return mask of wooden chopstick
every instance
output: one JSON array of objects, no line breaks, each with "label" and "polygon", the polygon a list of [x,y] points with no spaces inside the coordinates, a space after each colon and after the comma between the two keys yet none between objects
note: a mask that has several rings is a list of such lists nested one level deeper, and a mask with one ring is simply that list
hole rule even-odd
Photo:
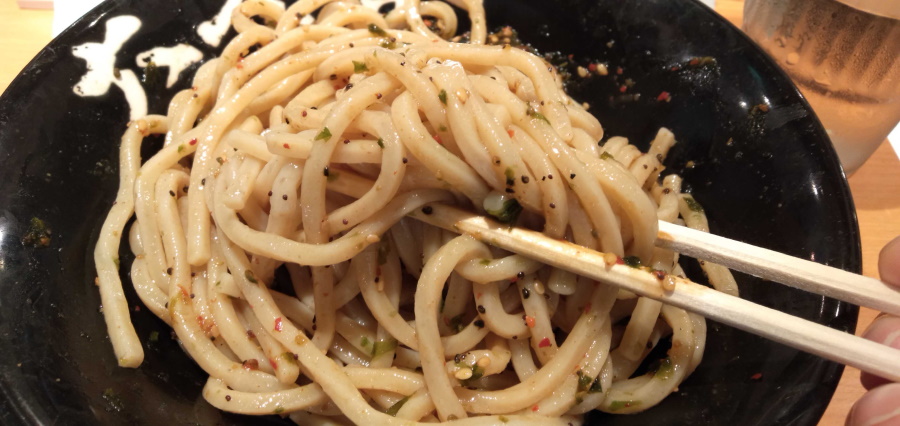
[{"label": "wooden chopstick", "polygon": [[[706,317],[810,353],[863,370],[894,381],[900,381],[900,350],[883,345],[729,295],[675,276],[660,277],[653,273],[617,263],[615,257],[564,241],[555,240],[533,231],[501,224],[481,216],[440,204],[431,204],[431,214],[416,214],[415,219],[452,231],[473,236],[481,241],[601,282],[608,283],[647,297],[700,314]],[[671,292],[664,290],[662,284],[665,279],[676,284]]]},{"label": "wooden chopstick", "polygon": [[659,222],[659,232],[655,245],[703,260],[721,264],[730,268],[796,288],[900,316],[900,292],[878,280],[839,269],[704,232],[665,222]]}]

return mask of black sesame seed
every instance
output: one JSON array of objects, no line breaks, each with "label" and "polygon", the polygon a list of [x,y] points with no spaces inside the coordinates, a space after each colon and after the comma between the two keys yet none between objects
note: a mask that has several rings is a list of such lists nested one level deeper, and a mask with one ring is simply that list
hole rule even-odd
[{"label": "black sesame seed", "polygon": [[527,288],[523,288],[522,291],[522,296],[524,299],[528,299],[530,296],[530,292]]},{"label": "black sesame seed", "polygon": [[483,305],[478,305],[477,307],[477,311],[482,314],[484,314],[486,311]]},{"label": "black sesame seed", "polygon": [[421,210],[424,214],[428,215],[432,214],[433,210],[434,209],[430,206],[423,206]]},{"label": "black sesame seed", "polygon": [[529,183],[530,180],[528,176],[524,176],[524,174],[521,178],[522,183],[526,184]]},{"label": "black sesame seed", "polygon": [[288,195],[286,194],[285,193],[282,197],[283,200],[288,200]]},{"label": "black sesame seed", "polygon": [[570,179],[573,179],[577,176],[575,175],[577,174],[573,173],[571,174],[570,175]]}]

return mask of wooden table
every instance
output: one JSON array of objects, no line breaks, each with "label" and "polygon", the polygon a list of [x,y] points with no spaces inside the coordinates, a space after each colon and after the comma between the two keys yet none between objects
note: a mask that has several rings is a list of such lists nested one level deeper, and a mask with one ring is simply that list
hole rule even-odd
[{"label": "wooden table", "polygon": [[[886,142],[878,150],[870,160],[849,179],[858,214],[863,250],[863,269],[867,276],[878,277],[877,265],[879,249],[895,236],[900,235],[900,161]],[[4,52],[4,60],[0,62],[0,93],[4,90],[18,73],[44,45],[51,40],[52,11],[20,10],[14,0],[0,0],[0,51]],[[865,392],[859,383],[859,370],[847,368],[836,393],[819,425],[835,426],[842,425],[851,406]],[[717,10],[733,23],[739,27],[742,15],[743,0],[717,0]],[[863,330],[871,323],[876,313],[871,310],[863,309],[860,318],[859,331]]]}]

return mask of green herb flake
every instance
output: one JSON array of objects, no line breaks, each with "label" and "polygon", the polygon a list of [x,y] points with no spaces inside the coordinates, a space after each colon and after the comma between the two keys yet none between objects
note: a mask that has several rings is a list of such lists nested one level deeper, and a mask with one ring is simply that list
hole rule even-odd
[{"label": "green herb flake", "polygon": [[583,371],[579,370],[577,372],[578,377],[578,381],[577,392],[583,392],[588,390],[592,382],[592,378],[584,373]]},{"label": "green herb flake", "polygon": [[388,339],[375,342],[373,346],[373,351],[372,358],[374,359],[378,357],[394,350],[398,347],[398,341],[392,338],[386,338]]},{"label": "green herb flake", "polygon": [[184,144],[180,144],[177,149],[178,154],[183,152],[185,148]]},{"label": "green herb flake", "polygon": [[506,224],[510,224],[515,223],[523,209],[516,199],[510,198],[504,202],[502,208],[498,210],[487,210],[487,213],[492,216],[500,222]]},{"label": "green herb flake", "polygon": [[509,420],[508,417],[504,416],[505,415],[500,415],[497,419],[503,423],[508,423]]},{"label": "green herb flake", "polygon": [[221,165],[224,164],[224,159],[221,157],[216,157],[216,159],[217,163]]},{"label": "green herb flake", "polygon": [[446,105],[447,103],[447,95],[446,90],[442,89],[441,89],[438,95],[438,97],[442,104]]},{"label": "green herb flake", "polygon": [[450,328],[456,331],[457,333],[462,331],[465,327],[465,324],[463,324],[463,314],[460,314],[450,319]]},{"label": "green herb flake", "polygon": [[159,338],[159,332],[157,331],[152,331],[149,336],[149,341],[152,342],[158,342]]},{"label": "green herb flake", "polygon": [[511,167],[507,167],[504,172],[504,174],[507,180],[507,184],[510,185],[510,181],[515,182],[515,175],[514,171]]},{"label": "green herb flake", "polygon": [[28,228],[22,239],[22,243],[26,246],[37,247],[47,247],[50,243],[51,230],[44,221],[36,217],[31,217]]},{"label": "green herb flake", "polygon": [[396,417],[399,411],[405,403],[409,400],[410,396],[406,396],[397,402],[387,409],[385,413],[392,416]]},{"label": "green herb flake", "polygon": [[120,259],[117,257],[113,257],[112,260],[115,265],[117,270],[120,268]]},{"label": "green herb flake", "polygon": [[622,259],[627,266],[634,268],[639,268],[643,265],[639,257],[635,256],[628,256]]},{"label": "green herb flake", "polygon": [[609,411],[617,411],[626,408],[638,405],[640,403],[636,401],[620,401],[612,401],[609,407]]},{"label": "green herb flake", "polygon": [[354,68],[354,73],[359,73],[368,72],[369,70],[365,62],[362,62],[352,61]]},{"label": "green herb flake", "polygon": [[365,347],[370,345],[371,343],[368,338],[369,337],[364,336],[361,338],[360,345],[364,347]]},{"label": "green herb flake", "polygon": [[660,364],[655,373],[653,377],[663,380],[668,380],[672,375],[674,371],[674,366],[673,366],[670,358],[666,357],[660,361]]},{"label": "green herb flake", "polygon": [[298,362],[295,356],[292,352],[285,352],[280,355],[280,358],[286,362],[290,363],[291,364],[298,365]]},{"label": "green herb flake", "polygon": [[[396,44],[392,41],[388,39],[382,41],[379,45],[380,47],[391,50],[395,48]],[[377,51],[374,53],[377,54]]]},{"label": "green herb flake", "polygon": [[326,177],[327,182],[335,182],[340,177],[340,173],[335,171],[330,171],[328,175]]},{"label": "green herb flake", "polygon": [[244,274],[245,278],[250,282],[256,284],[259,282],[253,273],[252,270],[248,269],[246,269]]},{"label": "green herb flake", "polygon": [[613,155],[605,151],[600,155],[600,157],[601,159],[606,160],[614,160],[615,158]]},{"label": "green herb flake", "polygon": [[382,138],[378,138],[377,143],[380,148],[383,149],[385,148],[384,142]]},{"label": "green herb flake", "polygon": [[482,265],[487,266],[491,264],[491,260],[486,258],[482,258],[479,263]]},{"label": "green herb flake", "polygon": [[464,386],[469,386],[473,384],[473,382],[483,377],[485,371],[483,367],[482,367],[477,364],[475,364],[471,366],[472,372],[472,376],[465,380],[461,380],[460,383]]},{"label": "green herb flake", "polygon": [[280,414],[284,412],[284,407],[280,406],[278,406],[273,410],[273,414]]},{"label": "green herb flake", "polygon": [[448,130],[448,128],[444,125],[443,124],[439,126],[439,131],[444,132]]},{"label": "green herb flake", "polygon": [[375,24],[374,23],[370,23],[367,28],[370,33],[377,36],[384,37],[388,36],[387,32]]},{"label": "green herb flake", "polygon": [[591,384],[590,388],[588,389],[588,393],[598,393],[603,392],[602,383],[601,385],[600,379],[598,376]]},{"label": "green herb flake", "polygon": [[704,209],[701,204],[698,203],[693,197],[689,196],[686,196],[683,198],[689,209],[692,211],[700,213],[704,212]]},{"label": "green herb flake", "polygon": [[534,119],[538,119],[550,124],[549,120],[542,114],[534,109],[530,107],[527,111],[527,115],[528,115]]},{"label": "green herb flake", "polygon": [[332,136],[332,135],[330,131],[327,127],[324,127],[322,131],[316,136],[314,140],[316,141],[325,140],[329,140]]}]

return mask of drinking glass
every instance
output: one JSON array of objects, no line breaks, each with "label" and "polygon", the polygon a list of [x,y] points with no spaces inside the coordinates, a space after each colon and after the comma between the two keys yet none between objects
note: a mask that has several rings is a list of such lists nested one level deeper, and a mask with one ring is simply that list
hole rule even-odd
[{"label": "drinking glass", "polygon": [[900,121],[900,0],[745,0],[743,30],[760,45],[789,75],[809,102],[824,126],[848,175],[859,168]]}]

